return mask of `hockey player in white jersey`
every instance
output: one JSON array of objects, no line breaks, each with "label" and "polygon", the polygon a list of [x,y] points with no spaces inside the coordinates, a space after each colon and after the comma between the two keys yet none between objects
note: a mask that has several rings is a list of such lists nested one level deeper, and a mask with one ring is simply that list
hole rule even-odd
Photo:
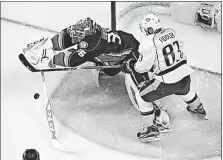
[{"label": "hockey player in white jersey", "polygon": [[[137,133],[138,139],[143,142],[160,141],[160,132],[158,128],[157,121],[164,121],[161,123],[168,123],[169,117],[161,112],[160,118],[154,118],[159,116],[155,115],[156,114],[153,104],[158,100],[164,97],[175,94],[182,98],[185,103],[187,103],[187,111],[202,118],[206,118],[206,113],[203,107],[203,105],[196,93],[190,88],[190,84],[191,80],[190,75],[193,71],[191,67],[187,63],[187,59],[185,54],[183,51],[183,44],[181,40],[177,38],[176,34],[174,30],[169,28],[165,29],[161,26],[159,18],[154,14],[148,14],[142,18],[140,25],[140,29],[146,36],[144,40],[140,43],[139,50],[140,56],[138,60],[136,61],[132,59],[128,60],[122,67],[122,71],[131,74],[126,74],[126,87],[131,99],[136,107],[140,112],[145,122],[144,128],[142,132]],[[135,83],[134,73],[148,73],[149,80],[146,80],[140,84]],[[166,116],[166,122],[161,118]]]}]

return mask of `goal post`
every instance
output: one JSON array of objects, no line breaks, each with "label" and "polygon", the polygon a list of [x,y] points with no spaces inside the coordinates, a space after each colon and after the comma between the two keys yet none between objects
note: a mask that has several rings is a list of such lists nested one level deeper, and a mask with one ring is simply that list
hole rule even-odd
[{"label": "goal post", "polygon": [[116,29],[116,2],[115,1],[111,1],[111,29],[115,31]]}]

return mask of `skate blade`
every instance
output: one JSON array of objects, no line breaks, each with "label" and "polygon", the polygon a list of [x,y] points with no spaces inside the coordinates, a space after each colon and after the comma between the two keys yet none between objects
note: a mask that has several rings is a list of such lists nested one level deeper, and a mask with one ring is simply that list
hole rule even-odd
[{"label": "skate blade", "polygon": [[140,142],[145,143],[153,142],[157,142],[161,140],[160,137],[161,136],[156,136],[158,137],[151,137],[139,139]]},{"label": "skate blade", "polygon": [[192,112],[190,112],[191,115],[197,118],[204,119],[204,120],[208,120],[207,115],[205,116],[200,115]]},{"label": "skate blade", "polygon": [[206,116],[202,117],[200,117],[206,120],[208,120],[208,117]]}]

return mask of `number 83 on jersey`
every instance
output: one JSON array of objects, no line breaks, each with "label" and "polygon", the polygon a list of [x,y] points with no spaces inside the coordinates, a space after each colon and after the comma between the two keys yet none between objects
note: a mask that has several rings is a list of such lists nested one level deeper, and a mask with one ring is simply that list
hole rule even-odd
[{"label": "number 83 on jersey", "polygon": [[161,51],[162,51],[162,56],[163,54],[164,61],[167,67],[171,66],[183,58],[183,54],[182,49],[183,46],[181,41],[175,40],[176,41],[172,41],[172,42],[167,44],[163,47]]}]

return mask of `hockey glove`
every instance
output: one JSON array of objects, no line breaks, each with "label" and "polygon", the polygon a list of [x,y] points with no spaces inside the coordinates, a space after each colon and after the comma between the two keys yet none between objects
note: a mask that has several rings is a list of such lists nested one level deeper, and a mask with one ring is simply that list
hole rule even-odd
[{"label": "hockey glove", "polygon": [[126,61],[126,62],[122,64],[120,68],[122,72],[129,74],[131,74],[132,73],[134,69],[134,65],[136,61],[134,59],[130,59]]}]

